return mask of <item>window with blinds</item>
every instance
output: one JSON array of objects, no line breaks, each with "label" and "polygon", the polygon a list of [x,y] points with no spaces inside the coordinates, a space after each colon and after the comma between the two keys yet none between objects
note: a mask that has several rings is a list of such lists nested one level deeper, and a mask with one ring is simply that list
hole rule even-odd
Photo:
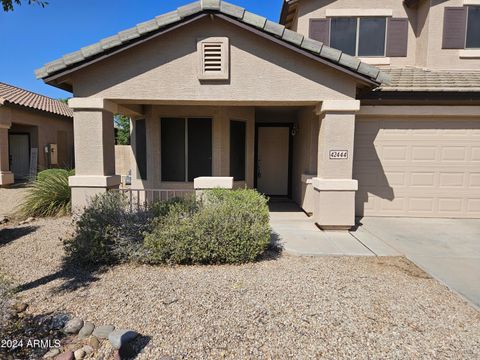
[{"label": "window with blinds", "polygon": [[200,57],[199,80],[229,80],[229,49],[228,38],[207,38],[209,39],[202,40],[198,42],[198,52]]}]

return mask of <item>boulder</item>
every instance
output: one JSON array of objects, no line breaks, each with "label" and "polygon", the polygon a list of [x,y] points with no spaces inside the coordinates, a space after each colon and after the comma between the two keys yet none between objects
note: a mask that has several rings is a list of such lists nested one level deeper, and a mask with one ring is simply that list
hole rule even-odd
[{"label": "boulder", "polygon": [[106,325],[102,326],[99,326],[95,328],[92,334],[93,336],[98,338],[101,339],[107,339],[111,332],[115,330],[115,327],[111,325]]},{"label": "boulder", "polygon": [[79,360],[83,359],[86,355],[86,353],[83,349],[79,349],[74,352],[74,356],[75,360]]},{"label": "boulder", "polygon": [[89,337],[93,332],[95,328],[95,326],[93,323],[89,322],[84,322],[84,324],[82,328],[80,330],[78,334],[79,338],[81,339],[85,339]]},{"label": "boulder", "polygon": [[50,350],[43,356],[43,359],[51,359],[60,354],[60,349],[56,348],[54,348]]},{"label": "boulder", "polygon": [[67,351],[59,355],[54,359],[56,360],[74,360],[74,355],[72,351]]},{"label": "boulder", "polygon": [[84,322],[82,319],[78,318],[74,318],[74,319],[69,320],[66,324],[63,331],[68,334],[78,334],[78,333],[82,328],[84,326]]},{"label": "boulder", "polygon": [[123,347],[127,344],[134,340],[138,335],[139,334],[131,330],[121,329],[120,330],[116,330],[111,332],[108,337],[109,340],[111,344],[115,349],[119,349]]}]

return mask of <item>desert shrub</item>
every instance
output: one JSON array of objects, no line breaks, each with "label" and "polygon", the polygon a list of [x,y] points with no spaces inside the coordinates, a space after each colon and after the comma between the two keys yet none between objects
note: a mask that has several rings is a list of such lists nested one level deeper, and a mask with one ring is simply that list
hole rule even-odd
[{"label": "desert shrub", "polygon": [[128,205],[126,197],[122,194],[117,192],[108,192],[93,198],[90,204],[84,211],[76,223],[76,232],[73,238],[65,242],[66,256],[85,266],[99,266],[116,264],[128,261],[140,261],[143,257],[143,233],[148,230],[152,214],[148,211],[130,211]]},{"label": "desert shrub", "polygon": [[21,217],[43,217],[68,215],[71,211],[71,190],[68,183],[68,177],[74,174],[73,170],[57,169],[49,169],[41,172],[37,175],[37,179],[33,182],[25,197],[24,201],[19,206],[18,212]]},{"label": "desert shrub", "polygon": [[253,190],[228,190],[217,189],[204,192],[203,201],[195,207],[189,207],[182,203],[174,203],[160,216],[154,221],[151,232],[145,236],[145,246],[149,262],[156,264],[162,263],[177,264],[206,264],[243,263],[256,260],[268,247],[270,240],[269,215],[266,198]]}]

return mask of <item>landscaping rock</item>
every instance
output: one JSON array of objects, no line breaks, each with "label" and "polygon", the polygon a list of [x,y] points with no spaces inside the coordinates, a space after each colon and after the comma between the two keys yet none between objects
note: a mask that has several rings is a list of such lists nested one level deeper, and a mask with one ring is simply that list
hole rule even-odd
[{"label": "landscaping rock", "polygon": [[75,318],[67,322],[64,328],[64,332],[68,334],[76,334],[81,330],[84,325],[84,321],[81,319],[79,318]]},{"label": "landscaping rock", "polygon": [[89,337],[93,332],[95,328],[95,326],[93,323],[89,322],[85,322],[83,326],[79,332],[78,335],[80,339],[85,339]]},{"label": "landscaping rock", "polygon": [[32,222],[36,219],[34,217],[30,217],[25,220],[20,222],[19,225],[24,225]]},{"label": "landscaping rock", "polygon": [[82,349],[84,348],[80,349],[79,349],[74,352],[74,356],[75,360],[79,360],[83,359],[86,355],[86,352]]},{"label": "landscaping rock", "polygon": [[99,349],[100,347],[100,343],[99,339],[93,336],[88,339],[87,344],[93,348],[95,350]]},{"label": "landscaping rock", "polygon": [[11,220],[6,216],[0,216],[0,224],[4,224],[9,222]]},{"label": "landscaping rock", "polygon": [[74,353],[72,351],[68,351],[59,355],[54,359],[56,360],[74,360]]},{"label": "landscaping rock", "polygon": [[87,355],[92,354],[94,352],[94,348],[93,347],[89,345],[85,345],[82,349],[84,350]]},{"label": "landscaping rock", "polygon": [[55,348],[47,352],[43,357],[43,359],[49,359],[53,358],[58,355],[60,354],[60,349],[56,348]]},{"label": "landscaping rock", "polygon": [[93,336],[98,338],[101,339],[107,339],[109,336],[111,332],[115,330],[115,327],[111,325],[106,325],[104,326],[100,326],[95,328],[92,334]]},{"label": "landscaping rock", "polygon": [[139,334],[131,330],[127,330],[121,329],[122,330],[117,330],[113,331],[109,334],[108,338],[111,344],[115,349],[119,349],[121,348],[135,339],[138,335]]},{"label": "landscaping rock", "polygon": [[28,307],[29,306],[25,303],[19,302],[14,304],[13,308],[17,313],[21,313],[25,312]]}]

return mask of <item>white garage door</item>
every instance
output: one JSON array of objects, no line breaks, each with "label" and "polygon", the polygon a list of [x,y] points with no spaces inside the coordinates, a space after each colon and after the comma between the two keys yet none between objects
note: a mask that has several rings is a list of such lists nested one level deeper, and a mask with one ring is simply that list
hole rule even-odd
[{"label": "white garage door", "polygon": [[431,217],[480,218],[480,120],[450,120],[446,119],[436,120],[369,120],[361,118],[356,125],[354,167],[354,178],[359,180],[359,188],[356,201],[356,215]]}]

